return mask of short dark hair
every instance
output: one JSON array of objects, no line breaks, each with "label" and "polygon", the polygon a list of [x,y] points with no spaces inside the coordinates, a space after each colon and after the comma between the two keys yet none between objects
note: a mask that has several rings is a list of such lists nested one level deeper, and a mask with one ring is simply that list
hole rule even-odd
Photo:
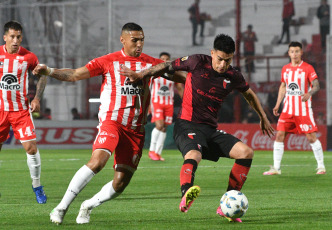
[{"label": "short dark hair", "polygon": [[300,47],[301,50],[302,48],[302,44],[301,43],[296,41],[292,41],[292,43],[291,41],[288,47],[290,48],[291,47]]},{"label": "short dark hair", "polygon": [[228,35],[222,34],[218,34],[220,35],[217,35],[214,41],[214,49],[217,50],[225,52],[226,54],[230,54],[235,52],[235,43],[233,39]]},{"label": "short dark hair", "polygon": [[23,32],[23,28],[21,24],[19,22],[12,20],[10,21],[6,23],[5,22],[4,29],[4,34],[8,32],[10,28],[11,29],[14,29],[15,31],[19,31]]},{"label": "short dark hair", "polygon": [[143,31],[142,27],[135,23],[131,22],[130,23],[126,23],[122,28],[122,31]]},{"label": "short dark hair", "polygon": [[168,56],[170,58],[171,57],[169,53],[167,52],[162,52],[159,54],[159,58],[160,57],[164,55]]}]

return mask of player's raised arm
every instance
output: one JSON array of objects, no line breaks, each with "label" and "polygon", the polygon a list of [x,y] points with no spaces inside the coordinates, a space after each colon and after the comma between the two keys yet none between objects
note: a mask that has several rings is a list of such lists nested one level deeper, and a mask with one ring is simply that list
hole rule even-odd
[{"label": "player's raised arm", "polygon": [[88,69],[84,66],[77,69],[59,69],[51,68],[43,64],[38,64],[33,71],[33,74],[46,75],[61,81],[67,81],[72,82],[80,80],[89,78],[90,77],[90,73]]},{"label": "player's raised arm", "polygon": [[271,137],[274,135],[274,130],[269,121],[265,113],[257,96],[250,88],[248,90],[243,93],[242,94],[248,103],[256,112],[260,118],[260,124],[263,134],[267,134],[270,138]]}]

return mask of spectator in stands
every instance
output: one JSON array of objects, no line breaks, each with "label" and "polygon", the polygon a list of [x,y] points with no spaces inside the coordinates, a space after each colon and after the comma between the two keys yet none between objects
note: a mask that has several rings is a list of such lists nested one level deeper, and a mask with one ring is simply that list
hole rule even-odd
[{"label": "spectator in stands", "polygon": [[82,115],[79,113],[78,112],[77,108],[73,108],[72,107],[71,112],[73,116],[73,120],[77,120],[82,119]]},{"label": "spectator in stands", "polygon": [[195,1],[188,10],[190,16],[189,18],[192,24],[192,30],[193,28],[192,35],[192,44],[193,46],[197,46],[199,45],[196,41],[196,36],[198,29],[198,25],[200,25],[200,37],[204,37],[204,32],[205,20],[209,20],[211,19],[210,16],[205,13],[200,14],[199,6],[200,0],[195,0]]},{"label": "spectator in stands", "polygon": [[283,10],[282,17],[283,21],[282,34],[278,44],[281,44],[284,36],[286,33],[286,42],[283,44],[288,44],[290,41],[290,35],[289,28],[292,17],[295,15],[294,5],[293,0],[283,0]]},{"label": "spectator in stands", "polygon": [[321,0],[321,5],[318,7],[317,12],[317,16],[319,19],[320,23],[320,27],[321,45],[322,49],[325,50],[326,44],[326,34],[327,36],[330,32],[330,7],[328,4],[327,0]]},{"label": "spectator in stands", "polygon": [[244,47],[245,65],[245,70],[247,73],[254,72],[255,72],[255,68],[253,56],[255,55],[255,42],[258,41],[256,34],[252,29],[253,29],[253,26],[249,24],[246,31],[242,33],[241,39],[244,43]]}]

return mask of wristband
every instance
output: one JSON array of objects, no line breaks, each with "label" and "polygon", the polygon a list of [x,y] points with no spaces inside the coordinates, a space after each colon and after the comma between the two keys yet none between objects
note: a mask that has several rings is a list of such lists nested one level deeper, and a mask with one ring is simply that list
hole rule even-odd
[{"label": "wristband", "polygon": [[47,67],[48,76],[52,75],[53,71],[54,73],[54,68]]}]

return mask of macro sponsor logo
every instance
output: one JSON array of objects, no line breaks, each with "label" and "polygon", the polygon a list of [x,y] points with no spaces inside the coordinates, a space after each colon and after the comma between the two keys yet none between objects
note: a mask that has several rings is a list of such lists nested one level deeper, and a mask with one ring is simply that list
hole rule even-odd
[{"label": "macro sponsor logo", "polygon": [[18,83],[17,85],[18,80],[16,76],[12,74],[7,74],[3,76],[0,83],[0,89],[7,90],[16,91],[21,89],[21,87]]},{"label": "macro sponsor logo", "polygon": [[161,96],[166,96],[170,95],[170,92],[169,87],[165,86],[162,86],[158,91],[158,93],[157,94]]},{"label": "macro sponsor logo", "polygon": [[197,92],[199,94],[203,96],[211,99],[215,101],[222,102],[222,99],[217,97],[204,92],[202,90],[198,89]]},{"label": "macro sponsor logo", "polygon": [[295,83],[293,82],[288,85],[288,89],[286,91],[288,95],[303,95],[303,93],[299,88],[299,86]]},{"label": "macro sponsor logo", "polygon": [[125,85],[121,87],[121,94],[124,95],[142,95],[140,96],[144,95],[144,89],[140,88],[141,87],[130,85],[132,84],[126,84],[125,82]]}]

